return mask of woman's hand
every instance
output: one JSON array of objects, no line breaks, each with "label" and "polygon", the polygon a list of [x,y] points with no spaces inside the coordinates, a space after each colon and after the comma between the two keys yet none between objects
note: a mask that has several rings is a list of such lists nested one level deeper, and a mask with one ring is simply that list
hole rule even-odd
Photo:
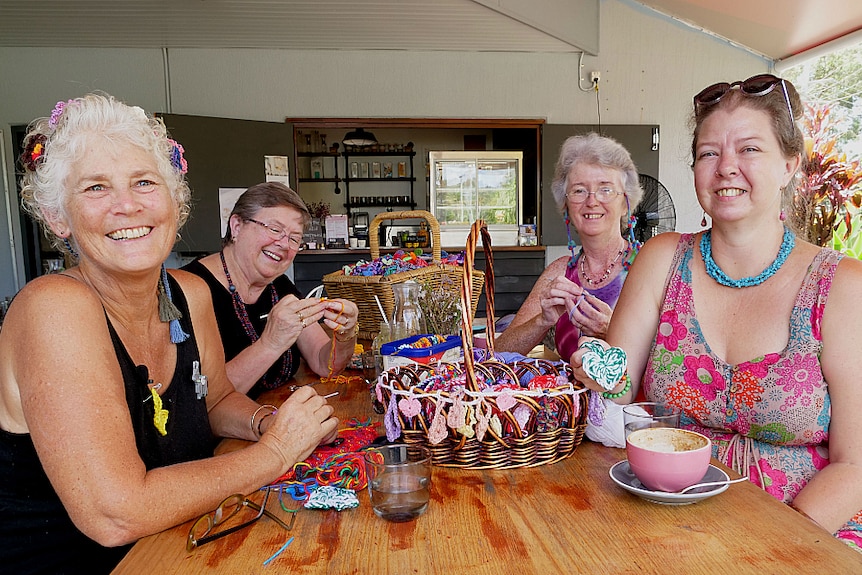
[{"label": "woman's hand", "polygon": [[324,324],[331,329],[336,336],[343,339],[346,334],[353,334],[358,321],[358,309],[354,302],[344,299],[336,298],[338,299],[325,299],[321,301],[324,307],[323,318]]},{"label": "woman's hand", "polygon": [[[261,338],[281,354],[292,346],[306,328],[319,322],[327,312],[327,306],[320,299],[299,299],[292,295],[288,295],[278,301],[269,314]],[[354,317],[358,314],[354,305]]]},{"label": "woman's hand", "polygon": [[599,342],[605,349],[610,348],[608,344],[602,340],[590,337],[581,337],[579,340],[579,346],[569,359],[569,362],[573,370],[576,380],[584,384],[589,389],[599,392],[603,392],[607,391],[588,375],[583,368],[583,356],[589,350],[583,343],[593,340]]},{"label": "woman's hand", "polygon": [[558,277],[548,280],[544,292],[540,295],[541,315],[543,323],[549,327],[555,325],[561,315],[565,313],[574,306],[579,297],[584,293],[583,289],[563,275],[558,276]]},{"label": "woman's hand", "polygon": [[333,407],[309,386],[302,386],[283,403],[274,416],[266,418],[268,423],[259,442],[266,445],[280,456],[286,469],[307,458],[319,444],[333,441],[337,433],[338,419],[332,416]]},{"label": "woman's hand", "polygon": [[581,294],[567,310],[570,320],[580,331],[582,335],[605,339],[613,310],[610,306],[600,299],[583,290]]}]

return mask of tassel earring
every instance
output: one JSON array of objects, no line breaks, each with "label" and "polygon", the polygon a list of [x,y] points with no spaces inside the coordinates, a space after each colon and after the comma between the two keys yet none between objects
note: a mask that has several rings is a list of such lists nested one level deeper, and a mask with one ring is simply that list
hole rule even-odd
[{"label": "tassel earring", "polygon": [[706,217],[705,211],[704,210],[702,219],[700,223],[700,226],[704,228],[706,227],[708,223]]},{"label": "tassel earring", "polygon": [[564,218],[567,235],[567,246],[570,252],[570,258],[568,264],[568,268],[573,268],[575,264],[577,258],[575,252],[576,245],[572,238],[571,233],[571,222],[569,216],[567,208],[564,212]]},{"label": "tassel earring", "polygon": [[632,249],[636,252],[642,247],[642,242],[638,241],[635,233],[635,229],[637,225],[637,217],[632,214],[628,194],[625,194],[627,209],[627,229],[628,241]]},{"label": "tassel earring", "polygon": [[170,322],[170,326],[171,342],[177,344],[185,341],[189,338],[189,334],[185,333],[182,328],[179,320],[183,315],[172,301],[172,298],[166,270],[163,263],[161,270],[161,275],[158,287],[158,297],[159,317],[162,322]]}]

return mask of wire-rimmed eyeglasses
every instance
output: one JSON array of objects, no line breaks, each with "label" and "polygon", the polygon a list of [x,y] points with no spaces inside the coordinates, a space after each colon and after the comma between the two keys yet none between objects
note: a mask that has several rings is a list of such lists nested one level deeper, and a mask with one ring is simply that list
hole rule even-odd
[{"label": "wire-rimmed eyeglasses", "polygon": [[589,191],[584,188],[577,188],[571,189],[566,192],[566,196],[575,203],[584,203],[591,193],[602,204],[611,202],[617,195],[623,193],[609,187],[602,187],[593,191]]},{"label": "wire-rimmed eyeglasses", "polygon": [[[266,509],[270,491],[266,488],[263,502],[260,506],[241,494],[233,494],[224,499],[215,510],[200,517],[194,522],[189,532],[186,547],[189,552],[202,545],[238,531],[251,525],[265,515],[277,523],[286,530],[290,530],[292,526],[287,524],[275,515]],[[225,529],[216,533],[211,533],[215,527],[227,521],[239,512],[244,506],[258,512],[255,516],[241,523]]]},{"label": "wire-rimmed eyeglasses", "polygon": [[289,236],[287,232],[278,227],[270,225],[255,219],[250,218],[246,218],[246,221],[254,223],[260,226],[266,230],[271,238],[275,241],[279,241],[286,237],[288,238],[289,248],[298,251],[302,251],[302,238],[294,235]]},{"label": "wire-rimmed eyeglasses", "polygon": [[759,74],[744,80],[730,83],[722,82],[709,86],[694,96],[695,113],[699,113],[702,108],[716,104],[731,90],[738,87],[742,94],[753,97],[765,96],[773,91],[777,85],[781,85],[785,101],[792,121],[794,116],[785,80],[770,74]]}]

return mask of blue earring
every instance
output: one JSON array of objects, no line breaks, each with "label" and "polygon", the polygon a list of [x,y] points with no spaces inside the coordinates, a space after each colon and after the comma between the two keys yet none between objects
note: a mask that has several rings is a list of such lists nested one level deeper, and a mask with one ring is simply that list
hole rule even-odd
[{"label": "blue earring", "polygon": [[67,238],[63,238],[63,242],[65,247],[72,257],[76,259],[78,258],[78,254],[77,252],[72,245],[69,239]]}]

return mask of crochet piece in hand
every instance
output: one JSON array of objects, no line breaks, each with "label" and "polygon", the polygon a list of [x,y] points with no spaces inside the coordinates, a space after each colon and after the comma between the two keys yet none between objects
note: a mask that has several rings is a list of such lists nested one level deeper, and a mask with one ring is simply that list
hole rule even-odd
[{"label": "crochet piece in hand", "polygon": [[586,341],[582,346],[588,348],[582,357],[582,366],[587,375],[594,380],[603,388],[609,391],[616,387],[626,371],[627,360],[625,352],[621,348],[611,347],[605,350],[597,340]]}]

